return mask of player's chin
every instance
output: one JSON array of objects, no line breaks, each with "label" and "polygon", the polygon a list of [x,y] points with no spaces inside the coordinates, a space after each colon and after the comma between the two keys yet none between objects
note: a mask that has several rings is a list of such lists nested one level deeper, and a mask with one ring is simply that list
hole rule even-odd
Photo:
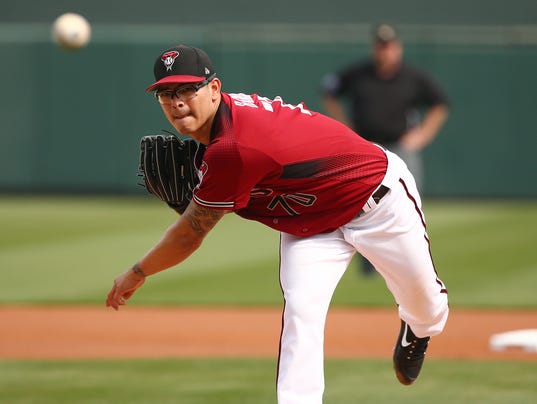
[{"label": "player's chin", "polygon": [[191,116],[185,116],[187,117],[178,118],[174,118],[173,123],[174,128],[182,134],[187,134],[192,133],[196,131],[197,127],[195,119]]}]

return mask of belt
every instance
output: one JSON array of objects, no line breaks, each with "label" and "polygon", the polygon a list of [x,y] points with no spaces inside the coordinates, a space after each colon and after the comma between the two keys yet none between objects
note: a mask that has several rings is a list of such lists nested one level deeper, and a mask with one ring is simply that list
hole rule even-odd
[{"label": "belt", "polygon": [[359,216],[363,215],[363,214],[368,212],[378,204],[383,197],[390,191],[390,188],[389,188],[384,185],[380,185],[376,191],[371,195],[370,199],[374,199],[373,200],[375,204],[373,207],[369,202],[366,202],[366,203],[358,215]]},{"label": "belt", "polygon": [[378,204],[381,199],[387,194],[390,189],[387,187],[383,185],[380,185],[379,187],[372,195],[373,200]]}]

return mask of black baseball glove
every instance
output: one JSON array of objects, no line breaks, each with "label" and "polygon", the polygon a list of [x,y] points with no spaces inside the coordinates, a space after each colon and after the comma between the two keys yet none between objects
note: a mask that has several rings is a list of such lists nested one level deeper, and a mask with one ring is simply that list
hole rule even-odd
[{"label": "black baseball glove", "polygon": [[143,177],[144,185],[148,192],[158,197],[179,213],[183,213],[191,200],[193,191],[199,181],[194,164],[194,157],[198,147],[197,143],[192,139],[181,140],[174,135],[152,135],[141,137],[141,150],[139,172],[139,176]]}]

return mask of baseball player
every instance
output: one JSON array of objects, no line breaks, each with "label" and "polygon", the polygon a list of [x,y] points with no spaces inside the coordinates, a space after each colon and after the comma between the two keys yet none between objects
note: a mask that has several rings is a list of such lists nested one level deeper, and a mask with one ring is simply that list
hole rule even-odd
[{"label": "baseball player", "polygon": [[125,303],[149,276],[178,264],[191,255],[200,245],[207,234],[225,214],[233,212],[244,218],[258,221],[281,232],[279,275],[284,300],[277,380],[277,397],[280,404],[321,403],[324,389],[323,350],[325,321],[333,293],[356,250],[374,263],[397,302],[401,325],[393,356],[396,377],[405,385],[413,383],[419,374],[430,337],[439,334],[444,328],[448,315],[447,292],[434,267],[420,199],[414,179],[401,159],[394,154],[362,138],[343,124],[309,109],[303,104],[288,104],[279,97],[271,99],[256,95],[225,93],[207,54],[196,48],[180,45],[159,53],[154,66],[155,82],[146,89],[154,92],[167,119],[178,132],[190,136],[202,145],[196,156],[196,166],[200,180],[186,209],[168,229],[160,240],[131,268],[117,276],[105,303],[116,310]]}]

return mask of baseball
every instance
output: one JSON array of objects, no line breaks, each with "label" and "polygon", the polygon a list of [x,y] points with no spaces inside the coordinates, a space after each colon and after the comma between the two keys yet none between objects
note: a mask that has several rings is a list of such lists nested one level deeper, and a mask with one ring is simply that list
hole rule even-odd
[{"label": "baseball", "polygon": [[81,48],[87,45],[91,37],[91,27],[88,21],[81,15],[74,13],[66,13],[59,16],[54,22],[52,28],[52,35],[55,42],[63,48],[73,50]]}]

